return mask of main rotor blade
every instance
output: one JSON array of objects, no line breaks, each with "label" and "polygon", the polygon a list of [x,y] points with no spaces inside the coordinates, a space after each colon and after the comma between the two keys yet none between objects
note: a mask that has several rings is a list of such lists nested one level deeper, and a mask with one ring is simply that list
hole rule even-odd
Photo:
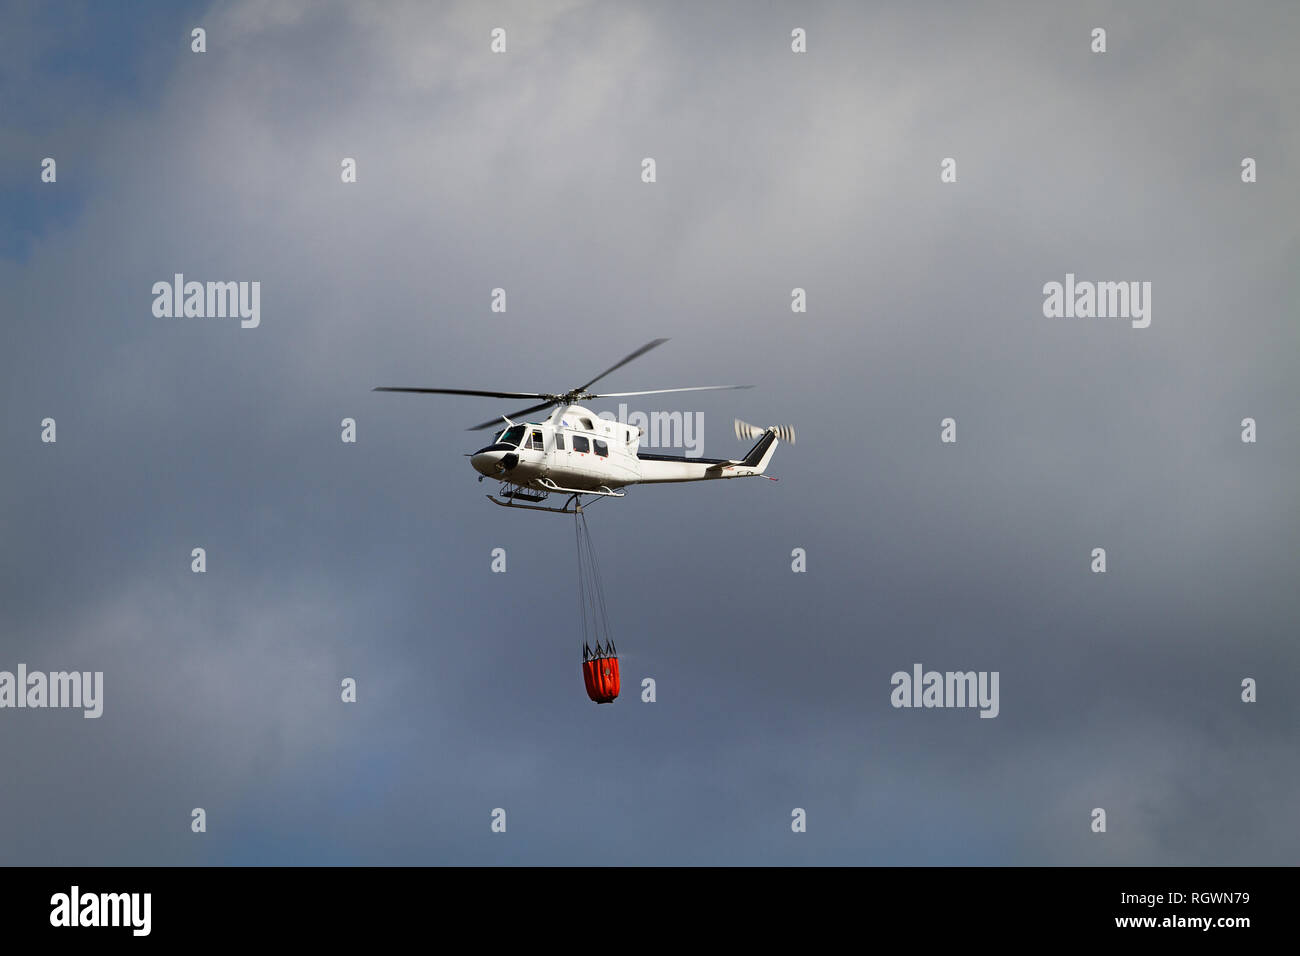
[{"label": "main rotor blade", "polygon": [[650,342],[628,355],[620,361],[574,391],[584,391],[597,381],[642,355],[654,348],[666,342],[668,338],[660,338]]},{"label": "main rotor blade", "polygon": [[502,398],[550,398],[546,393],[531,393],[458,389],[403,387],[377,387],[371,390],[376,391],[463,395]]},{"label": "main rotor blade", "polygon": [[646,395],[709,390],[731,390],[752,388],[752,385],[735,385],[733,386],[707,386],[652,390],[615,393],[607,393],[591,396],[593,398],[624,397]]},{"label": "main rotor blade", "polygon": [[505,416],[498,416],[493,419],[471,427],[466,430],[480,430],[501,425],[503,417],[513,420],[522,416],[551,407],[559,403],[555,400],[551,400],[544,403],[517,411]]}]

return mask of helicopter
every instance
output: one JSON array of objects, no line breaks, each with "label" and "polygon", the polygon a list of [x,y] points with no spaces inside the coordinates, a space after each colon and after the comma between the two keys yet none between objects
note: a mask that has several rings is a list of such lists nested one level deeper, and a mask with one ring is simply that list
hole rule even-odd
[{"label": "helicopter", "polygon": [[[720,459],[652,454],[639,450],[643,429],[602,418],[579,403],[595,399],[701,391],[747,389],[750,385],[693,387],[596,394],[589,390],[597,381],[669,340],[660,337],[637,349],[588,382],[563,393],[518,392],[441,388],[379,386],[374,391],[542,400],[537,404],[470,427],[470,431],[499,427],[503,419],[506,425],[489,444],[467,455],[481,482],[488,477],[502,482],[497,495],[485,495],[492,503],[509,508],[570,514],[582,511],[582,497],[621,498],[631,484],[674,483],[756,476],[771,477],[764,474],[779,442],[796,440],[792,426],[756,427],[736,419],[734,426],[737,439],[758,439],[748,453],[741,459]],[[542,505],[553,492],[569,496],[560,508]],[[544,422],[515,420],[555,407]]]}]

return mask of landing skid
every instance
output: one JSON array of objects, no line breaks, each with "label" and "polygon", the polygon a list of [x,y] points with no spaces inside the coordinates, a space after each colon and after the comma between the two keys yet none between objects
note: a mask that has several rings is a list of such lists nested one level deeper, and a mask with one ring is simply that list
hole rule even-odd
[{"label": "landing skid", "polygon": [[[575,514],[582,510],[581,498],[586,495],[596,498],[607,497],[620,498],[625,496],[625,492],[617,492],[604,485],[595,490],[583,490],[567,488],[556,485],[548,479],[543,478],[539,480],[543,487],[536,490],[516,487],[506,490],[509,486],[504,485],[498,493],[504,500],[492,495],[484,495],[487,499],[498,506],[520,510],[528,510],[567,514]],[[570,494],[563,506],[558,508],[535,504],[519,504],[518,500],[535,501],[544,500],[552,491]]]},{"label": "landing skid", "polygon": [[[568,499],[563,507],[558,508],[539,505],[518,504],[513,498],[502,501],[491,495],[484,495],[487,499],[496,505],[514,510],[526,510],[570,514],[575,514],[580,505],[576,500],[579,497],[575,494]],[[568,506],[574,504],[573,509]]]}]

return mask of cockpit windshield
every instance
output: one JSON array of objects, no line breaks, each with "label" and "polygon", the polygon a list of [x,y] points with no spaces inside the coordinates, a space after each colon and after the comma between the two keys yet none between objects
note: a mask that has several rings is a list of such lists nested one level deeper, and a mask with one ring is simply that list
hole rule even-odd
[{"label": "cockpit windshield", "polygon": [[498,437],[497,442],[507,444],[517,447],[523,442],[526,426],[520,425],[516,425],[506,430]]}]

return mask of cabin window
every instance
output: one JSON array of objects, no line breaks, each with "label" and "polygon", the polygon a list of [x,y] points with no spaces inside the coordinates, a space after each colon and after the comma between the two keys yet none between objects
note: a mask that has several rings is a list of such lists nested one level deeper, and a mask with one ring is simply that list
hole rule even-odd
[{"label": "cabin window", "polygon": [[543,435],[541,431],[534,429],[531,433],[528,448],[540,451],[544,449]]},{"label": "cabin window", "polygon": [[563,434],[557,432],[555,436],[556,446],[556,450],[565,450],[565,440]]},{"label": "cabin window", "polygon": [[573,450],[579,452],[585,453],[589,451],[589,442],[587,438],[582,436],[573,436],[572,439]]},{"label": "cabin window", "polygon": [[602,440],[596,439],[594,442],[594,450],[597,455],[607,457],[608,455],[608,448],[606,443]]}]

